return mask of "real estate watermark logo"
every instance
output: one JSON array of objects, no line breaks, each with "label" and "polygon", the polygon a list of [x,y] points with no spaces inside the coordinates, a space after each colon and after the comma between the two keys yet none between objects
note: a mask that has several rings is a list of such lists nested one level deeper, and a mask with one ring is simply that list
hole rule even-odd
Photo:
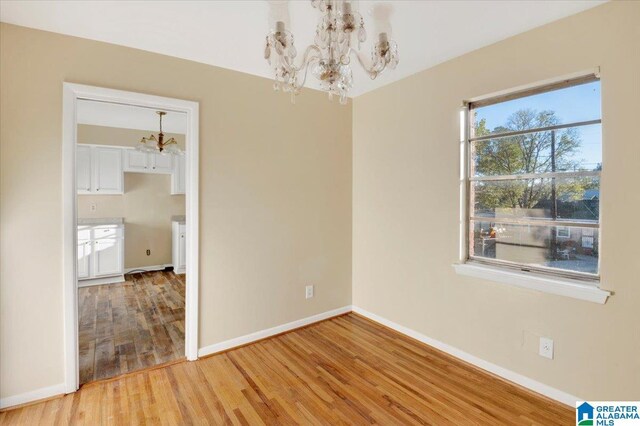
[{"label": "real estate watermark logo", "polygon": [[640,401],[578,401],[576,404],[576,425],[583,426],[625,426],[636,425],[640,426]]}]

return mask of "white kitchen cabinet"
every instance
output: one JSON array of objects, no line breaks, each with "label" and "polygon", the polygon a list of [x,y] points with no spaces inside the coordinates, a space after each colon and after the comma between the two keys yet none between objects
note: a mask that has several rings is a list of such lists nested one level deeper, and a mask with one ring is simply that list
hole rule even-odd
[{"label": "white kitchen cabinet", "polygon": [[90,273],[89,269],[91,252],[92,245],[91,244],[91,231],[90,227],[78,225],[77,252],[77,269],[78,279],[88,278]]},{"label": "white kitchen cabinet", "polygon": [[169,154],[151,153],[150,156],[151,168],[153,173],[157,173],[170,174],[173,172],[173,155]]},{"label": "white kitchen cabinet", "polygon": [[126,172],[147,172],[149,169],[149,157],[148,153],[142,152],[132,148],[124,150],[125,163],[124,170]]},{"label": "white kitchen cabinet", "polygon": [[173,172],[173,155],[139,151],[133,148],[124,148],[124,155],[125,159],[124,171],[127,172],[149,173],[170,174]]},{"label": "white kitchen cabinet", "polygon": [[172,261],[175,273],[180,274],[184,274],[186,271],[186,223],[182,221],[172,221]]},{"label": "white kitchen cabinet", "polygon": [[92,184],[92,164],[91,147],[89,146],[78,145],[76,153],[76,164],[77,162],[76,173],[77,189],[78,193],[82,193],[86,194],[91,192]]},{"label": "white kitchen cabinet", "polygon": [[[124,223],[98,223],[94,224],[78,224],[78,262],[77,273],[80,286],[114,283],[124,281]],[[97,222],[102,221],[98,218]]]},{"label": "white kitchen cabinet", "polygon": [[124,147],[82,144],[78,144],[76,154],[76,181],[78,194],[107,195],[120,195],[124,193],[124,172],[167,174],[172,174],[171,194],[185,194],[185,157],[151,152],[142,152],[130,147]]},{"label": "white kitchen cabinet", "polygon": [[107,194],[123,194],[123,181],[122,150],[119,148],[103,147],[94,147],[93,150],[94,153],[93,160],[95,179],[94,188],[96,193]]},{"label": "white kitchen cabinet", "polygon": [[78,280],[89,278],[90,273],[89,269],[90,265],[91,247],[91,241],[84,241],[82,242],[78,241],[78,252],[77,254],[78,258],[77,269]]},{"label": "white kitchen cabinet", "polygon": [[93,276],[97,277],[122,274],[123,270],[121,259],[122,243],[117,239],[99,239],[94,241],[93,251],[94,253],[94,261]]},{"label": "white kitchen cabinet", "polygon": [[171,180],[171,194],[174,195],[185,194],[186,190],[186,155],[177,156],[174,160],[174,166],[172,175]]},{"label": "white kitchen cabinet", "polygon": [[76,181],[78,194],[108,195],[119,194],[123,194],[123,177],[122,152],[121,148],[92,145],[78,145],[76,152]]}]

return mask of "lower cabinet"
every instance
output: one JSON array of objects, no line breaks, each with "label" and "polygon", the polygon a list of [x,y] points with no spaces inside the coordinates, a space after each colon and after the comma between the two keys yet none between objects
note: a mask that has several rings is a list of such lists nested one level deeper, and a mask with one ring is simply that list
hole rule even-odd
[{"label": "lower cabinet", "polygon": [[80,286],[111,283],[124,281],[124,224],[101,224],[99,225],[78,225],[77,272]]},{"label": "lower cabinet", "polygon": [[186,223],[182,222],[172,221],[172,261],[175,273],[180,274],[186,273]]}]

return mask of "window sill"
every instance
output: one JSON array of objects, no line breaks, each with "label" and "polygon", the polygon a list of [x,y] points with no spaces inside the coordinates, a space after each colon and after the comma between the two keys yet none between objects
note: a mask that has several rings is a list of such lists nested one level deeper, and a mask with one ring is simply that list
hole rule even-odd
[{"label": "window sill", "polygon": [[518,287],[536,290],[547,293],[569,297],[601,304],[605,304],[608,297],[612,294],[608,291],[602,290],[593,285],[584,284],[578,281],[548,277],[538,275],[515,272],[488,266],[466,263],[464,264],[454,264],[453,266],[457,274],[479,278],[511,285]]}]

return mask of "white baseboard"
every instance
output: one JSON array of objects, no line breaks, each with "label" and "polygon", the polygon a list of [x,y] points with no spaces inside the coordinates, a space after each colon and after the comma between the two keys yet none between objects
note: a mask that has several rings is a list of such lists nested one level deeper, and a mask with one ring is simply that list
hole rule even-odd
[{"label": "white baseboard", "polygon": [[116,275],[118,276],[103,277],[87,279],[78,280],[78,287],[86,287],[99,285],[110,284],[120,283],[125,282],[124,275]]},{"label": "white baseboard", "polygon": [[198,349],[198,356],[206,356],[250,343],[285,332],[314,323],[336,316],[350,312],[352,309],[350,305],[335,309],[298,320],[235,338]]},{"label": "white baseboard", "polygon": [[0,399],[0,410],[18,405],[63,394],[65,393],[65,386],[64,382],[59,384],[42,388],[32,391]]},{"label": "white baseboard", "polygon": [[352,311],[401,333],[467,362],[481,369],[485,370],[512,382],[574,408],[576,402],[582,399],[507,369],[477,357],[447,344],[431,338],[407,327],[398,324],[356,306],[352,306]]},{"label": "white baseboard", "polygon": [[143,270],[147,272],[163,270],[167,268],[168,267],[173,267],[173,265],[171,264],[163,264],[159,265],[154,265],[141,267],[131,268],[126,268],[123,273],[127,274],[133,271],[138,271]]},{"label": "white baseboard", "polygon": [[[575,408],[575,402],[583,399],[574,396],[482,359],[456,348],[386,319],[356,306],[345,306],[336,309],[270,328],[204,347],[198,350],[198,356],[205,356],[237,347],[317,322],[352,311],[410,337],[503,378],[533,391]],[[53,386],[42,388],[29,392],[0,399],[0,409],[38,400],[65,393],[65,384],[61,383]]]}]

